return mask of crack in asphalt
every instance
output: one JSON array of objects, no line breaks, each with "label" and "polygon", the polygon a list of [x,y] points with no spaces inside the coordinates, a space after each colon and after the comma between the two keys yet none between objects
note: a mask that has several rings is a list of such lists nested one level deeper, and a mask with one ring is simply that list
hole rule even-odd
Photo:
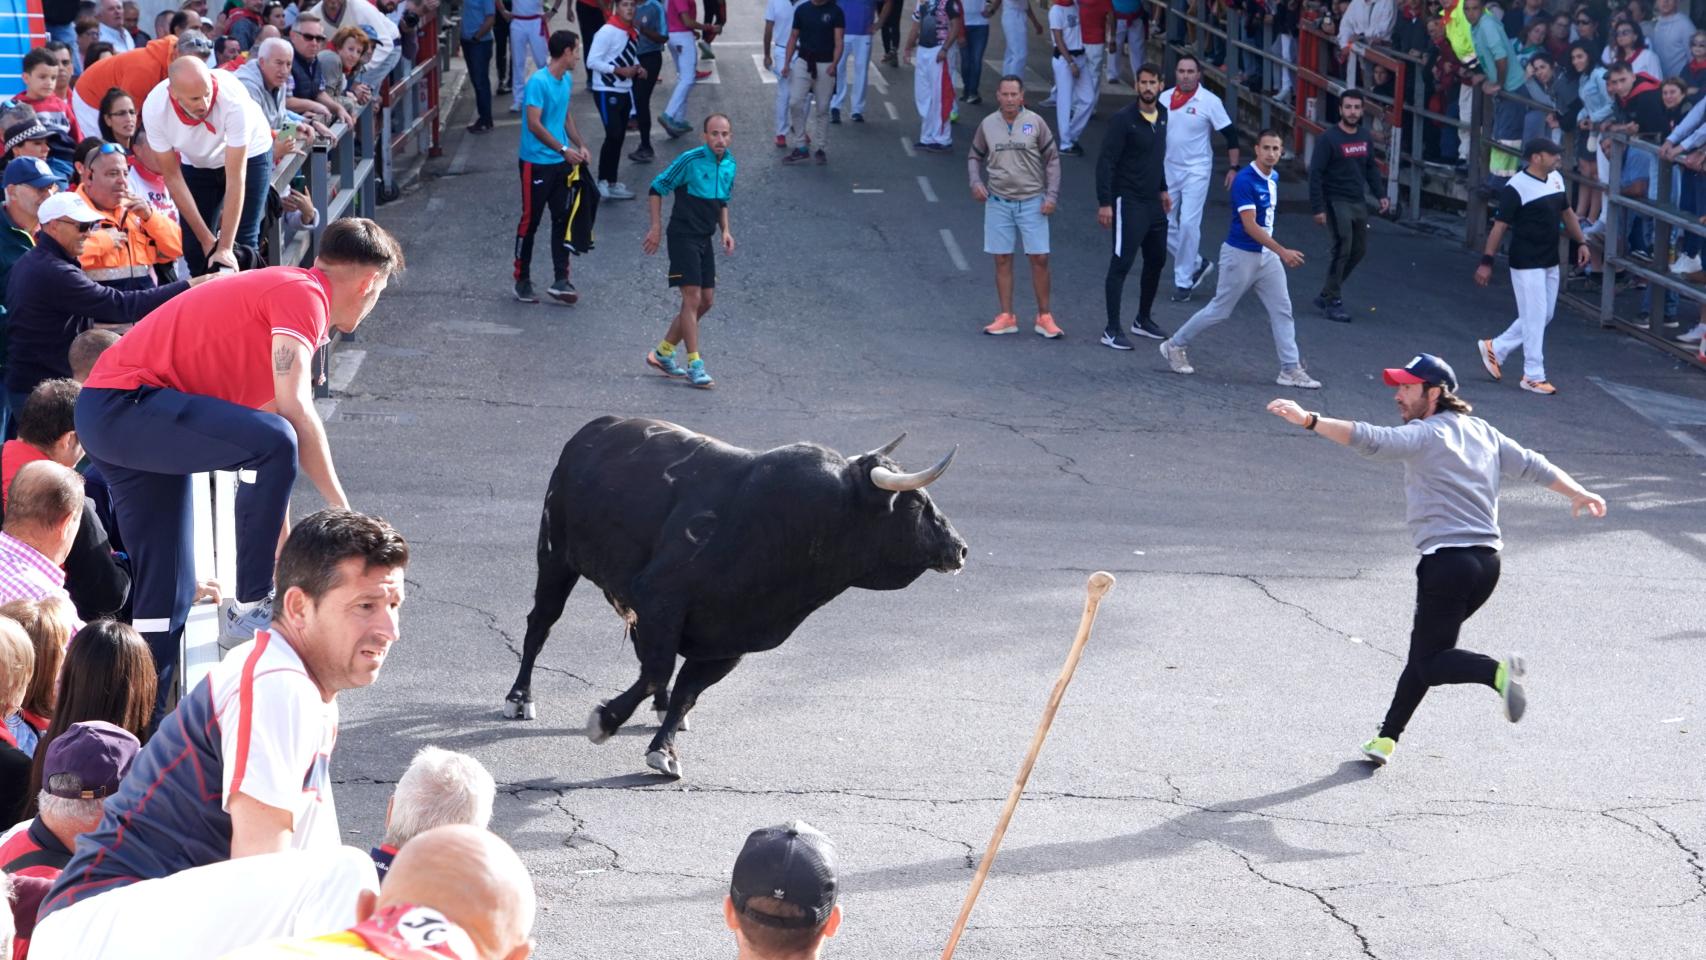
[{"label": "crack in asphalt", "polygon": [[[429,594],[410,598],[428,602],[435,602],[466,610],[478,614],[485,619],[487,629],[497,635],[519,662],[522,655],[521,644],[507,631],[501,625],[499,616],[494,612],[475,605]],[[603,687],[584,677],[566,669],[552,666],[536,661],[535,670],[566,676],[578,681],[590,689],[617,689]],[[406,585],[418,593],[425,588],[417,581],[406,579]]]},{"label": "crack in asphalt", "polygon": [[1032,444],[1045,454],[1059,461],[1056,466],[1060,472],[1076,479],[1085,485],[1098,486],[1088,475],[1077,469],[1077,460],[1071,456],[1054,451],[1048,445],[1019,426],[999,419],[952,411],[943,411],[944,415],[951,419],[967,421],[1004,429]]},{"label": "crack in asphalt", "polygon": [[1281,598],[1258,576],[1245,574],[1235,576],[1254,585],[1269,599],[1283,606],[1299,611],[1307,620],[1328,631],[1348,640],[1356,641],[1391,658],[1400,662],[1404,662],[1404,657],[1365,638],[1355,638],[1350,634],[1326,622],[1304,605]]},{"label": "crack in asphalt", "polygon": [[1358,941],[1362,955],[1373,960],[1381,960],[1373,951],[1369,940],[1357,923],[1344,915],[1341,908],[1315,889],[1275,878],[1261,871],[1250,856],[1220,841],[1208,840],[1213,844],[1236,856],[1251,874],[1272,885],[1306,894],[1316,900],[1333,920],[1344,926]]},{"label": "crack in asphalt", "polygon": [[[1671,804],[1661,807],[1620,807],[1599,811],[1602,816],[1636,830],[1643,835],[1662,843],[1667,841],[1684,854],[1697,889],[1693,896],[1674,904],[1661,904],[1661,908],[1670,909],[1689,905],[1706,896],[1706,867],[1700,851],[1684,842],[1680,835],[1646,811],[1652,809],[1665,809],[1676,804]],[[1617,815],[1621,813],[1638,815],[1663,834],[1664,840],[1654,836],[1640,825]]]},{"label": "crack in asphalt", "polygon": [[1489,908],[1492,913],[1507,927],[1525,935],[1537,949],[1553,960],[1557,960],[1557,955],[1542,943],[1538,935],[1532,930],[1514,923],[1501,912],[1495,909]]}]

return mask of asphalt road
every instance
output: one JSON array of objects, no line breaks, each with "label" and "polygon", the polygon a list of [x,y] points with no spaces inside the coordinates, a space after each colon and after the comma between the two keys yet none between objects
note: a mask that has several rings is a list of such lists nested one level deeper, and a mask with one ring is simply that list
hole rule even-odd
[{"label": "asphalt road", "polygon": [[[939,952],[1075,629],[1091,570],[1119,577],[963,942],[961,957],[1690,957],[1706,939],[1702,572],[1706,567],[1706,380],[1649,349],[1562,314],[1546,345],[1558,396],[1542,399],[1484,378],[1471,347],[1513,316],[1509,282],[1474,288],[1472,254],[1382,222],[1346,295],[1355,323],[1330,325],[1309,310],[1327,248],[1290,186],[1277,233],[1311,258],[1291,276],[1304,360],[1326,388],[1298,399],[1337,416],[1397,422],[1378,370],[1430,349],[1454,361],[1476,410],[1609,498],[1605,521],[1572,520],[1561,498],[1536,487],[1506,491],[1504,583],[1464,632],[1465,647],[1529,656],[1531,713],[1512,728],[1487,689],[1447,687],[1429,695],[1391,767],[1372,773],[1355,751],[1383,714],[1406,644],[1415,558],[1403,525],[1401,475],[1267,416],[1277,364],[1255,303],[1193,348],[1196,377],[1170,374],[1151,344],[1124,355],[1097,346],[1107,241],[1095,223],[1090,161],[1067,159],[1053,264],[1061,341],[977,335],[995,309],[978,208],[965,191],[963,119],[955,157],[912,155],[911,71],[885,68],[865,125],[832,127],[828,167],[782,168],[770,140],[772,86],[760,82],[755,7],[735,4],[739,25],[719,43],[718,82],[696,90],[688,114],[732,113],[741,168],[732,218],[740,249],[720,262],[719,304],[703,335],[716,390],[699,392],[649,373],[640,362],[674,310],[661,259],[640,255],[644,203],[604,205],[595,252],[574,264],[581,305],[519,305],[507,296],[517,196],[513,116],[479,140],[453,129],[423,188],[381,212],[405,241],[411,266],[340,360],[331,445],[356,505],[392,518],[414,544],[403,638],[374,688],[346,695],[334,773],[349,843],[375,843],[390,786],[422,744],[474,753],[501,782],[495,827],[524,853],[541,894],[540,958],[733,955],[718,909],[733,857],[750,828],[798,816],[839,841],[847,918],[830,956],[890,960]],[[973,549],[962,576],[928,575],[902,593],[849,592],[704,696],[681,743],[687,778],[667,783],[643,767],[647,728],[634,725],[600,748],[581,737],[583,717],[637,674],[619,622],[593,588],[576,591],[536,673],[537,721],[500,720],[530,602],[540,498],[562,443],[585,421],[604,413],[657,416],[757,449],[803,439],[856,453],[909,431],[901,460],[921,467],[956,445],[960,456],[932,493]],[[1218,187],[1205,214],[1205,250],[1213,255],[1230,214]],[[637,190],[691,139],[659,142],[658,162],[623,174]],[[1162,300],[1156,319],[1172,330],[1196,307]],[[575,115],[596,139],[587,98],[576,90]]]}]

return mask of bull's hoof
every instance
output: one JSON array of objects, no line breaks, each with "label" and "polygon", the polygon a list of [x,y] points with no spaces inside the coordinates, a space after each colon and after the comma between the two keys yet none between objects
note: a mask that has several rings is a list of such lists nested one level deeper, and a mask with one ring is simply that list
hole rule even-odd
[{"label": "bull's hoof", "polygon": [[[688,732],[690,729],[688,717],[684,714],[677,728],[678,732]],[[659,710],[656,713],[659,727],[662,727],[667,711]]]},{"label": "bull's hoof", "polygon": [[604,708],[607,702],[594,707],[588,717],[585,733],[588,739],[595,744],[603,744],[614,734],[615,730],[606,726]]},{"label": "bull's hoof", "polygon": [[522,697],[512,694],[505,702],[503,708],[503,716],[508,719],[519,720],[533,720],[537,717],[535,704],[531,696]]},{"label": "bull's hoof", "polygon": [[646,762],[649,767],[662,774],[673,779],[678,779],[682,777],[682,767],[678,758],[674,755],[661,750],[652,750],[646,754]]}]

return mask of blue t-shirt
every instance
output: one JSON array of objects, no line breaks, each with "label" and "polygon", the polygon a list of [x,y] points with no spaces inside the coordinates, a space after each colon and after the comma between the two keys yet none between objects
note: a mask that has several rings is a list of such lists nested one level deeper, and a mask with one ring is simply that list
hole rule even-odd
[{"label": "blue t-shirt", "polygon": [[[474,34],[489,15],[495,17],[495,0],[464,0],[461,10],[461,38],[470,40],[474,39]],[[483,40],[492,40],[492,33],[488,32]],[[494,30],[498,28],[494,18]]]},{"label": "blue t-shirt", "polygon": [[836,0],[843,11],[845,20],[844,32],[845,36],[865,36],[871,34],[872,30],[875,10],[874,0]]},{"label": "blue t-shirt", "polygon": [[667,44],[648,40],[645,30],[661,35],[667,35],[665,23],[665,11],[662,0],[646,0],[636,7],[635,24],[637,28],[643,28],[637,34],[635,41],[637,54],[643,55],[661,51]]},{"label": "blue t-shirt", "polygon": [[[566,121],[572,87],[572,71],[565,71],[560,79],[553,77],[549,69],[538,69],[526,80],[523,108],[538,107],[541,112],[541,123],[559,144],[572,146],[566,132]],[[554,164],[566,162],[561,154],[549,148],[534,134],[526,123],[524,114],[519,149],[520,160],[536,164]]]},{"label": "blue t-shirt", "polygon": [[1254,210],[1257,224],[1272,236],[1274,229],[1274,221],[1278,187],[1277,169],[1264,177],[1253,162],[1238,173],[1231,188],[1230,200],[1234,213],[1226,242],[1235,248],[1258,253],[1264,248],[1249,236],[1244,229],[1241,212],[1245,210]]},{"label": "blue t-shirt", "polygon": [[1113,0],[1113,7],[1116,13],[1123,16],[1131,16],[1139,14],[1142,8],[1142,0]]}]

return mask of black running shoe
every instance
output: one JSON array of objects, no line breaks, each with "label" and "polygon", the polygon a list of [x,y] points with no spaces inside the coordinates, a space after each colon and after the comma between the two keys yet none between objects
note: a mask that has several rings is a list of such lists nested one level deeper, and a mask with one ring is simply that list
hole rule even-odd
[{"label": "black running shoe", "polygon": [[1130,327],[1130,332],[1135,335],[1156,340],[1166,340],[1169,335],[1148,317],[1140,316],[1134,319]]},{"label": "black running shoe", "polygon": [[831,108],[830,123],[833,125],[839,125],[842,123],[841,112],[839,108]]},{"label": "black running shoe", "polygon": [[1116,350],[1129,351],[1134,349],[1132,344],[1124,336],[1121,332],[1116,329],[1104,330],[1100,341],[1102,345]]},{"label": "black running shoe", "polygon": [[513,292],[514,298],[518,301],[524,303],[538,303],[539,299],[530,281],[526,280],[518,280],[514,282]]},{"label": "black running shoe", "polygon": [[1189,301],[1192,294],[1192,288],[1180,286],[1176,286],[1173,292],[1170,296],[1170,301],[1176,303]]}]

